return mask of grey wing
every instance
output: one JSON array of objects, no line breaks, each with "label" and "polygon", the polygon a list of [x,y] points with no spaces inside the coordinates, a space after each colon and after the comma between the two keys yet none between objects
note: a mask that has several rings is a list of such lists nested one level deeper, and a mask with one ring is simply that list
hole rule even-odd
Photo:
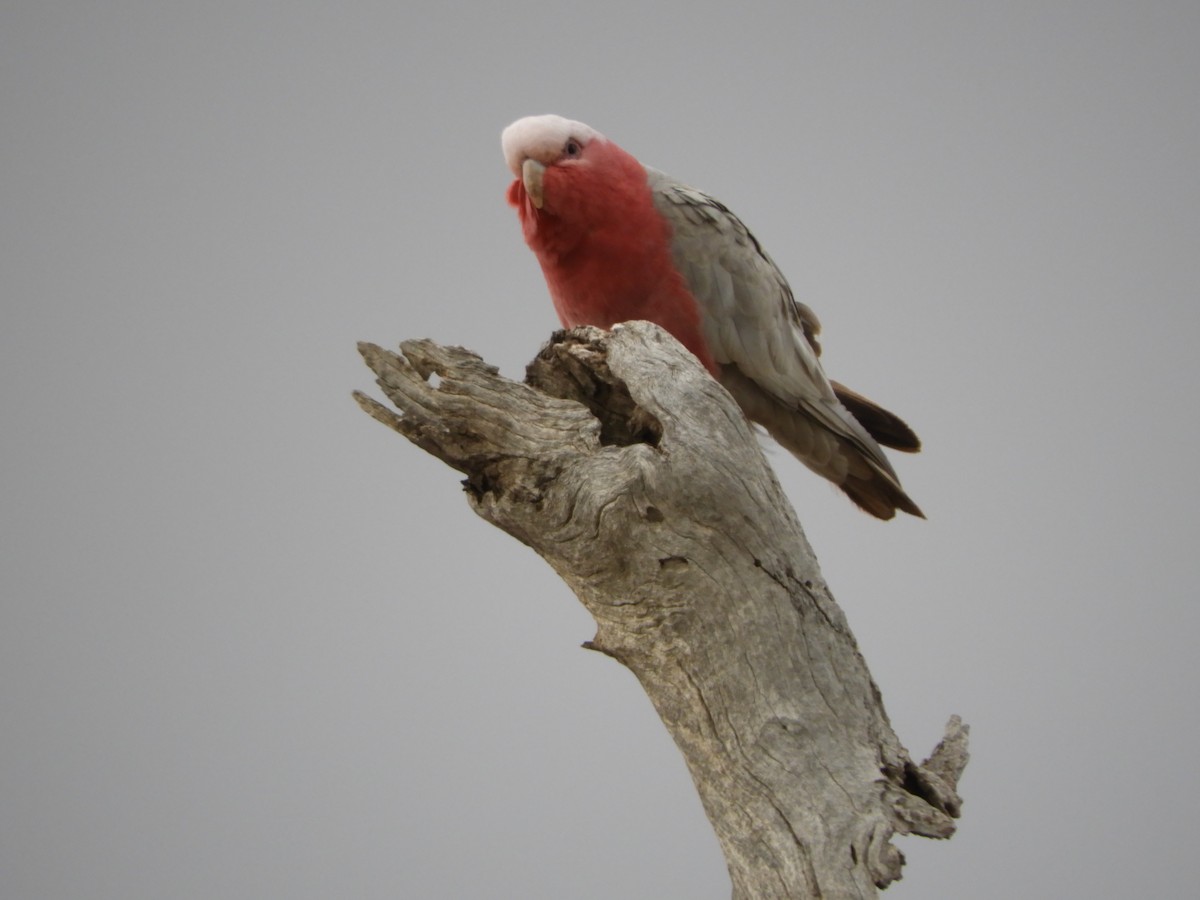
[{"label": "grey wing", "polygon": [[[718,365],[737,368],[721,380],[737,395],[735,385],[760,390],[767,397],[755,398],[747,412],[774,434],[776,430],[763,418],[771,401],[811,418],[834,434],[848,440],[883,471],[894,477],[894,471],[874,440],[840,403],[819,362],[819,321],[808,307],[796,301],[784,276],[740,219],[718,201],[653,169],[646,170],[657,208],[673,227],[673,260],[701,307],[705,340]],[[804,460],[819,471],[827,465],[840,469],[836,460]],[[812,453],[821,458],[834,449],[813,446]],[[837,479],[838,472],[821,472]]]}]

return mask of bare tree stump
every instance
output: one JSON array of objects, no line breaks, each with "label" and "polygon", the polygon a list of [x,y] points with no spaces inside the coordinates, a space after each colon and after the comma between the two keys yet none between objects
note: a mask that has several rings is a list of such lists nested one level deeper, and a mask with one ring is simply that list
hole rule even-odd
[{"label": "bare tree stump", "polygon": [[929,760],[915,765],[892,730],[879,695],[847,624],[819,572],[812,550],[746,420],[728,393],[668,334],[648,323],[634,321],[608,332],[587,328],[557,333],[529,367],[526,385],[509,381],[471,352],[422,340],[403,342],[400,356],[366,343],[359,348],[399,415],[360,393],[355,397],[366,412],[465,474],[470,504],[478,514],[536,550],[570,586],[598,623],[591,647],[616,659],[635,673],[682,752],[726,856],[735,898],[869,897],[900,876],[904,856],[889,842],[895,833],[949,838],[961,805],[955,786],[967,760],[967,728],[954,716]]}]

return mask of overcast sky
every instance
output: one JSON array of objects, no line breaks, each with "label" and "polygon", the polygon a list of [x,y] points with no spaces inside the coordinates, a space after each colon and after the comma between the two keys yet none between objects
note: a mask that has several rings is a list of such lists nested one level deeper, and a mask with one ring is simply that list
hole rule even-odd
[{"label": "overcast sky", "polygon": [[905,416],[926,442],[922,454],[896,460],[904,485],[930,519],[876,523],[780,450],[770,455],[859,641],[901,740],[921,759],[956,712],[973,727],[961,832],[950,841],[900,840],[910,863],[889,898],[1190,897],[1200,819],[1197,630],[1197,295],[1200,284],[1200,4],[1184,3],[608,3],[3,3],[0,23],[0,897],[23,898],[728,898],[726,869],[680,756],[629,672],[578,645],[594,634],[588,615],[539,557],[470,513],[455,473],[360,413],[349,391],[373,386],[353,344],[426,337],[470,347],[515,378],[556,324],[540,273],[506,204],[499,130],[517,117],[551,111],[590,123],[646,162],[709,191],[741,215],[823,321],[826,370]]}]

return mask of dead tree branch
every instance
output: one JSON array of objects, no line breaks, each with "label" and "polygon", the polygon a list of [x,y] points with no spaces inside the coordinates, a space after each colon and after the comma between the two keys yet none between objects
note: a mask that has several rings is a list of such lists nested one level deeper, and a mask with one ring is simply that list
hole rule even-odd
[{"label": "dead tree branch", "polygon": [[961,805],[955,786],[967,760],[967,728],[952,716],[943,740],[925,763],[915,764],[896,736],[842,612],[832,598],[797,520],[737,405],[685,350],[653,324],[629,323],[608,332],[585,328],[556,334],[529,367],[525,385],[509,381],[471,352],[422,340],[403,342],[399,356],[366,343],[359,348],[398,413],[356,393],[363,410],[466,475],[469,503],[478,514],[536,550],[568,584],[598,622],[591,646],[623,663],[638,677],[684,756],[726,857],[736,898],[870,897],[900,875],[904,856],[889,842],[895,833],[949,838]]}]

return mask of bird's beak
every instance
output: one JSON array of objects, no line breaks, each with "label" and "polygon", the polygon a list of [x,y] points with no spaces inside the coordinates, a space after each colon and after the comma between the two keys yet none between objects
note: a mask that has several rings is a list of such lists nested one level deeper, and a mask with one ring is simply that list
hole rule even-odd
[{"label": "bird's beak", "polygon": [[536,209],[541,209],[543,204],[543,177],[545,166],[533,158],[526,158],[522,164],[522,180],[527,194]]}]

